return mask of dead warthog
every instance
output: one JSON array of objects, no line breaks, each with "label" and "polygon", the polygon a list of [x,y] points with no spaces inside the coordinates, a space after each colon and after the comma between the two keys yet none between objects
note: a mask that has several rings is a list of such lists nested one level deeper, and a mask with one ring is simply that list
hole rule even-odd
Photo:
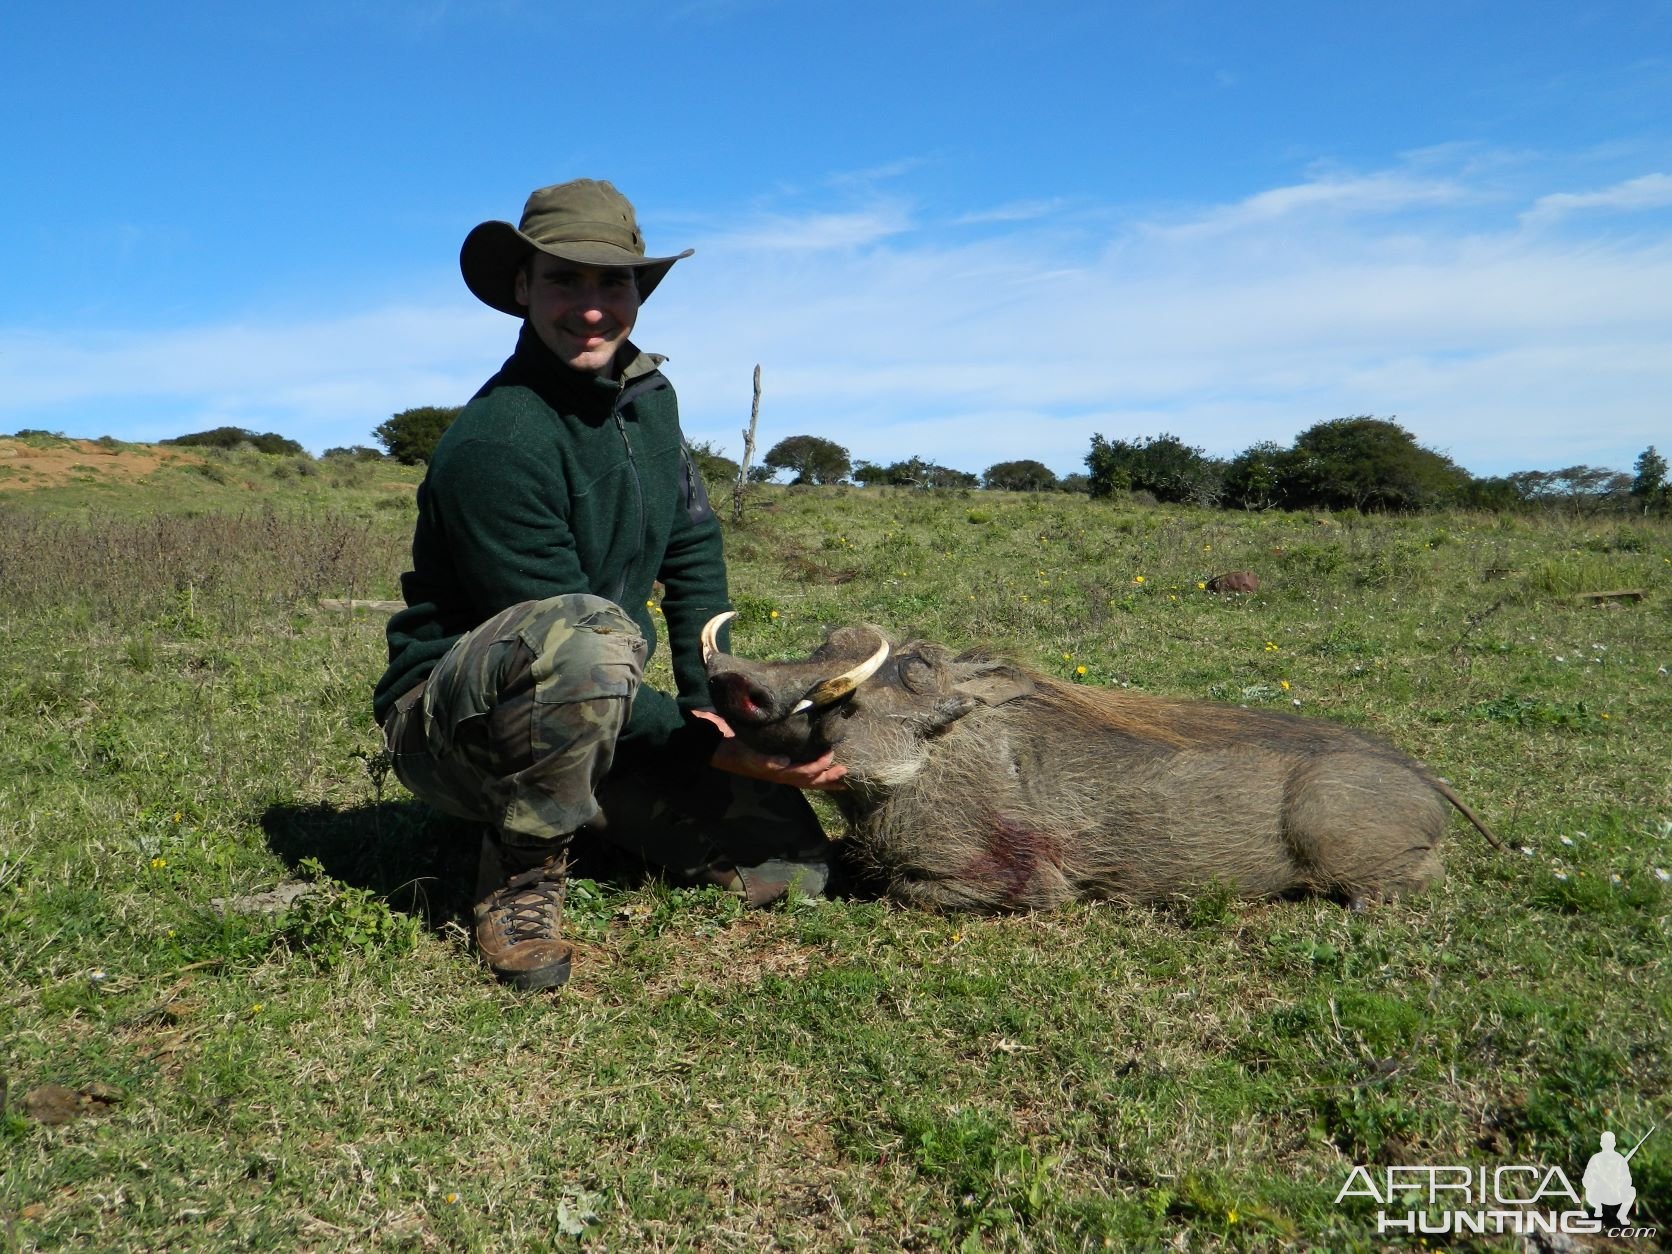
[{"label": "dead warthog", "polygon": [[1234,570],[1217,575],[1206,581],[1205,587],[1207,591],[1219,593],[1256,593],[1260,587],[1260,580],[1253,572],[1245,570]]},{"label": "dead warthog", "polygon": [[913,905],[982,910],[1049,908],[1076,897],[1151,901],[1226,882],[1249,898],[1305,892],[1333,894],[1356,903],[1422,889],[1444,874],[1437,850],[1452,804],[1496,846],[1492,833],[1438,778],[1399,751],[1338,725],[1277,713],[1062,683],[994,656],[917,641],[895,646],[875,627],[837,628],[805,662],[752,663],[719,652],[714,639],[725,614],[704,629],[704,650],[715,707],[744,741],[762,751],[804,761],[830,750],[847,770],[847,790],[830,794],[846,815],[859,859],[885,877],[891,896]]}]

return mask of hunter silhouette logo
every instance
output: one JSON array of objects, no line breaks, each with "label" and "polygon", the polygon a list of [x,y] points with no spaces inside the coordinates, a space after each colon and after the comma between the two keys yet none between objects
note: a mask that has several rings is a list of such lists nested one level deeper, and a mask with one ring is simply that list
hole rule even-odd
[{"label": "hunter silhouette logo", "polygon": [[1618,1208],[1616,1213],[1619,1224],[1624,1225],[1636,1196],[1628,1163],[1659,1124],[1655,1124],[1624,1156],[1615,1151],[1616,1138],[1612,1131],[1604,1131],[1599,1138],[1600,1150],[1589,1159],[1582,1178],[1586,1205],[1594,1207],[1597,1218],[1601,1217],[1604,1208]]}]

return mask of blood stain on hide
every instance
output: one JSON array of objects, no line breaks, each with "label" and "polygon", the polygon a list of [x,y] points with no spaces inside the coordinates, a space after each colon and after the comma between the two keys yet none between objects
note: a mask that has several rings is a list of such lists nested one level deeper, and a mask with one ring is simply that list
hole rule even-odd
[{"label": "blood stain on hide", "polygon": [[1004,888],[1007,900],[1012,903],[1018,902],[1041,861],[1057,863],[1059,851],[1056,842],[1046,834],[1024,826],[1008,816],[996,815],[991,818],[984,852],[968,862],[960,877],[972,881],[1001,884]]}]

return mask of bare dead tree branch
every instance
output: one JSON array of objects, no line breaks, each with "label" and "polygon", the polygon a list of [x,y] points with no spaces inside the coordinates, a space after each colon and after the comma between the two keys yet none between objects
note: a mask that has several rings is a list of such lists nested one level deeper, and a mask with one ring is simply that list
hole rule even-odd
[{"label": "bare dead tree branch", "polygon": [[731,522],[735,524],[742,522],[744,499],[749,480],[748,476],[755,446],[761,394],[761,370],[758,363],[753,371],[753,398],[749,427],[743,432],[744,446],[736,481],[733,490]]}]

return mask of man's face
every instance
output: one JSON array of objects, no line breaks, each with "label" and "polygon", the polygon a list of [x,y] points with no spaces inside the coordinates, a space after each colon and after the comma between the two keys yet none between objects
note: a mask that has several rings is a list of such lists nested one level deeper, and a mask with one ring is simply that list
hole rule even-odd
[{"label": "man's face", "polygon": [[632,269],[587,266],[538,252],[516,276],[515,298],[527,307],[529,322],[543,343],[571,369],[594,374],[612,375],[616,353],[632,331],[640,304]]}]

